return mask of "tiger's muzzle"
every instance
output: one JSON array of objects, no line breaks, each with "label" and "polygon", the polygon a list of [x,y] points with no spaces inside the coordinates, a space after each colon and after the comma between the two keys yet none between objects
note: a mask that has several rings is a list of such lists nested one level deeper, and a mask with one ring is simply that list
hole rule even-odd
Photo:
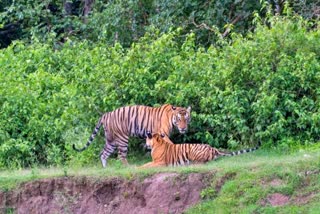
[{"label": "tiger's muzzle", "polygon": [[145,147],[147,151],[151,151],[152,149],[150,145],[146,145]]},{"label": "tiger's muzzle", "polygon": [[180,128],[178,129],[181,134],[182,134],[186,133],[187,129],[188,128]]},{"label": "tiger's muzzle", "polygon": [[[146,151],[151,151],[152,150],[151,145],[146,142],[146,144],[144,144],[144,149],[148,150]],[[146,136],[147,140],[150,139],[148,140],[152,139],[152,133],[149,131],[147,131]]]}]

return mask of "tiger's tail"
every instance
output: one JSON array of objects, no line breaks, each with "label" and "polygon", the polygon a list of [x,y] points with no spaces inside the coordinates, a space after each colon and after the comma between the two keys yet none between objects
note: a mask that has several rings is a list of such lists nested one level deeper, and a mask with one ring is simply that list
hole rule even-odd
[{"label": "tiger's tail", "polygon": [[102,117],[101,117],[98,122],[92,134],[84,147],[79,149],[77,148],[76,148],[75,144],[72,145],[73,149],[79,152],[81,152],[88,148],[93,141],[99,130],[102,124]]},{"label": "tiger's tail", "polygon": [[252,152],[258,149],[259,147],[258,145],[257,147],[245,149],[232,152],[229,152],[222,155],[224,156],[233,156],[242,154]]},{"label": "tiger's tail", "polygon": [[245,149],[232,152],[224,152],[218,151],[216,154],[219,156],[234,156],[246,153],[252,152],[259,149],[260,147],[260,141],[259,143],[256,147]]}]

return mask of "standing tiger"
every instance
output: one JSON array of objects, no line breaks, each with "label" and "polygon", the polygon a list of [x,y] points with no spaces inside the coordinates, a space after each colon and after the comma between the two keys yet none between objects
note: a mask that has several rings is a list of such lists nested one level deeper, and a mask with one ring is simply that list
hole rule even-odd
[{"label": "standing tiger", "polygon": [[171,166],[188,165],[192,162],[197,164],[201,163],[205,163],[221,156],[232,156],[237,155],[248,152],[251,152],[258,149],[258,147],[227,153],[222,152],[217,149],[210,146],[206,144],[174,144],[167,142],[165,138],[165,134],[160,134],[156,133],[151,135],[151,132],[147,132],[147,138],[146,143],[148,147],[151,147],[152,151],[151,150],[152,162],[147,163],[141,166],[141,168],[149,167],[162,166]]},{"label": "standing tiger", "polygon": [[[118,149],[118,153],[123,164],[128,164],[126,159],[128,147],[128,140],[130,136],[145,138],[147,131],[164,133],[169,136],[174,126],[179,130],[182,134],[186,132],[191,119],[191,107],[186,108],[173,106],[169,104],[166,104],[159,107],[153,107],[138,105],[121,107],[111,112],[108,112],[102,115],[88,141],[84,147],[78,150],[73,144],[73,149],[80,152],[86,149],[90,145],[97,134],[102,124],[104,127],[106,144],[100,154],[100,157],[103,167],[106,167],[108,157],[113,153],[116,148]],[[169,138],[165,139],[171,143],[172,143]]]}]

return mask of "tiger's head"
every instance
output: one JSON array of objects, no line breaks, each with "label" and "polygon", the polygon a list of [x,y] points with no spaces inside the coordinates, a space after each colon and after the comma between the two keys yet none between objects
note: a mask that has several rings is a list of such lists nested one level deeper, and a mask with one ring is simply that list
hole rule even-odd
[{"label": "tiger's head", "polygon": [[161,134],[157,133],[152,134],[150,131],[147,131],[146,145],[148,149],[153,149],[156,144],[160,144],[165,143],[164,137],[165,139],[165,134]]},{"label": "tiger's head", "polygon": [[[172,144],[170,143],[166,140],[167,136],[166,134],[160,133],[162,134],[157,133],[151,134],[151,132],[147,132],[147,134],[146,145],[150,147],[151,149],[151,153],[152,161],[153,163],[157,163],[161,162],[162,164],[167,162],[167,156],[164,154],[167,153],[169,148],[170,152],[172,148]],[[167,146],[168,149],[166,149]]]},{"label": "tiger's head", "polygon": [[178,129],[180,133],[184,134],[187,130],[189,122],[190,124],[191,118],[191,107],[189,106],[188,108],[178,107],[172,106],[173,116],[173,125]]}]

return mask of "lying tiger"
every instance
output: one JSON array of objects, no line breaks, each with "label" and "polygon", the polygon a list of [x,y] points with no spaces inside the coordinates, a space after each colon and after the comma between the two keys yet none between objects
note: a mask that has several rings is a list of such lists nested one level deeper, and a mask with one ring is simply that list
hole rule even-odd
[{"label": "lying tiger", "polygon": [[258,149],[258,147],[227,153],[222,152],[217,149],[210,146],[206,144],[173,144],[165,141],[165,135],[156,133],[154,135],[147,131],[147,138],[146,143],[148,147],[151,147],[152,162],[142,165],[141,168],[161,166],[170,166],[189,165],[191,162],[196,164],[205,163],[209,161],[213,160],[221,156],[232,156],[254,151]]}]

